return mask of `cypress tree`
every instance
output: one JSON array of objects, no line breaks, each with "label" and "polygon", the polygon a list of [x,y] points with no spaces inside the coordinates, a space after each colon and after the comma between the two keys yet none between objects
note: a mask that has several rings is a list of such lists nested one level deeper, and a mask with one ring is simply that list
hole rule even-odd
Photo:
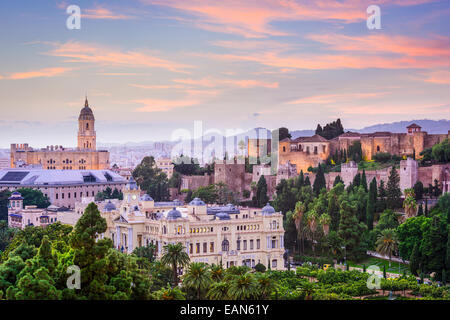
[{"label": "cypress tree", "polygon": [[445,266],[447,270],[450,270],[450,229],[449,229],[447,238],[447,242],[446,255]]},{"label": "cypress tree", "polygon": [[267,203],[268,203],[269,199],[267,195],[267,183],[263,174],[261,176],[257,184],[256,198],[257,206],[260,208],[264,207]]},{"label": "cypress tree", "polygon": [[311,186],[310,180],[308,175],[305,179],[304,186]]},{"label": "cypress tree", "polygon": [[297,185],[296,185],[299,190],[300,190],[302,186],[303,188],[304,182],[305,184],[303,170],[301,170],[300,174],[297,179]]},{"label": "cypress tree", "polygon": [[342,180],[339,174],[338,177],[337,175],[334,181],[333,186],[334,188],[337,184],[342,183],[344,182]]},{"label": "cypress tree", "polygon": [[370,186],[367,205],[366,211],[367,221],[368,230],[372,230],[373,229],[373,225],[376,206],[377,196],[377,189],[376,178],[373,178],[373,179],[370,184]]},{"label": "cypress tree", "polygon": [[353,181],[352,186],[353,184],[353,188],[358,188],[361,184],[361,174],[359,173],[357,173],[354,178]]},{"label": "cypress tree", "polygon": [[411,254],[409,267],[412,274],[417,276],[417,273],[420,268],[420,255],[419,246],[417,242],[414,245],[413,250]]},{"label": "cypress tree", "polygon": [[401,197],[402,193],[399,186],[400,181],[400,177],[394,165],[390,172],[387,185],[387,207],[390,209],[395,209],[399,207],[401,203]]},{"label": "cypress tree", "polygon": [[318,169],[313,186],[313,190],[317,197],[319,195],[321,190],[324,188],[326,188],[326,182],[323,170],[322,165],[319,164]]},{"label": "cypress tree", "polygon": [[363,169],[363,171],[361,179],[361,184],[364,188],[365,192],[369,191],[368,190],[367,178],[366,177],[365,169]]}]

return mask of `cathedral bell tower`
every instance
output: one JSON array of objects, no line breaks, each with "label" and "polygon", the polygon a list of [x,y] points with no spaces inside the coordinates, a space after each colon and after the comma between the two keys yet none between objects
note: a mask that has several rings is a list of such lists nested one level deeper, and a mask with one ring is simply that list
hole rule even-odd
[{"label": "cathedral bell tower", "polygon": [[87,96],[85,102],[85,107],[81,110],[80,115],[78,121],[79,121],[78,140],[78,149],[85,150],[96,150],[96,140],[95,123],[95,119],[92,111],[89,106]]}]

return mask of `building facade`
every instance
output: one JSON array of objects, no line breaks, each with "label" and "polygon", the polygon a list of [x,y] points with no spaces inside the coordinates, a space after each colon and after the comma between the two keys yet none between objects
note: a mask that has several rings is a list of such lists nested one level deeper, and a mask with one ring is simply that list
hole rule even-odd
[{"label": "building facade", "polygon": [[23,198],[19,192],[13,192],[10,198],[8,198],[8,223],[9,227],[14,228],[24,229],[25,227],[30,225],[33,226],[45,227],[49,225],[58,221],[57,216],[57,207],[51,206],[46,209],[40,209],[35,206],[27,206],[24,208],[23,202]]},{"label": "building facade", "polygon": [[76,202],[80,201],[83,197],[94,197],[100,192],[104,191],[107,187],[121,191],[127,183],[126,179],[111,171],[107,170],[53,170],[31,169],[7,169],[5,170],[0,170],[0,191],[6,190],[13,191],[23,188],[29,188],[42,191],[41,192],[47,197],[51,204],[61,207],[74,208]]},{"label": "building facade", "polygon": [[[269,204],[262,209],[246,208],[239,208],[230,204],[225,206],[207,206],[204,202],[197,198],[185,205],[179,202],[154,202],[152,198],[147,195],[141,196],[141,191],[132,179],[124,190],[124,200],[117,202],[107,201],[97,204],[102,215],[107,220],[108,230],[101,236],[112,238],[115,248],[124,252],[131,253],[135,248],[151,244],[156,246],[157,254],[160,258],[164,251],[163,247],[170,243],[182,243],[190,257],[192,262],[202,262],[210,264],[218,264],[222,263],[224,267],[246,265],[253,268],[258,262],[277,270],[284,270],[284,234],[282,213],[277,213]],[[89,203],[81,202],[76,205],[75,211],[81,214]]]},{"label": "building facade", "polygon": [[86,97],[85,106],[81,111],[78,120],[78,140],[77,148],[65,148],[61,146],[48,146],[42,149],[35,149],[26,144],[11,144],[10,155],[10,167],[14,168],[32,165],[37,165],[46,170],[102,170],[110,168],[110,155],[108,151],[104,150],[96,150],[96,143],[95,118]]},{"label": "building facade", "polygon": [[412,124],[407,127],[406,133],[379,132],[362,134],[354,132],[347,132],[333,139],[328,140],[318,135],[310,137],[301,137],[294,139],[285,139],[279,142],[279,164],[284,164],[288,161],[293,164],[296,164],[299,173],[301,169],[305,172],[309,167],[317,167],[318,164],[324,162],[327,158],[338,150],[348,150],[350,146],[357,142],[361,142],[362,156],[367,160],[372,160],[374,155],[378,153],[388,153],[399,156],[412,156],[414,153],[416,158],[420,158],[420,153],[426,149],[431,147],[449,137],[449,133],[445,134],[429,134],[421,129],[417,124]]},{"label": "building facade", "polygon": [[161,158],[155,160],[156,164],[157,167],[162,170],[166,174],[169,179],[171,178],[173,174],[174,166],[171,159],[169,158]]}]

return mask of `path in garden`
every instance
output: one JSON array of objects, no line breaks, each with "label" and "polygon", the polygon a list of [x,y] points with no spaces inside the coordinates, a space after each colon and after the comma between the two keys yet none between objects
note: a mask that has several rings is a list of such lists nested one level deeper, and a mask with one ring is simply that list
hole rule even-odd
[{"label": "path in garden", "polygon": [[[367,255],[383,259],[388,260],[389,260],[389,257],[384,255],[382,255],[374,251],[367,251],[366,253]],[[409,264],[409,261],[403,260],[399,258],[393,257],[392,256],[391,261],[392,261],[405,264]]]}]

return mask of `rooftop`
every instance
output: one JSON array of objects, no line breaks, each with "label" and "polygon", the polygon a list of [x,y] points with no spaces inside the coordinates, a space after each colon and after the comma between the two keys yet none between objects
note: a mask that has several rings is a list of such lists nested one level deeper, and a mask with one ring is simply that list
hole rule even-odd
[{"label": "rooftop", "polygon": [[124,178],[110,170],[54,170],[32,169],[5,169],[0,171],[0,185],[22,185],[26,186],[59,185],[71,185],[119,183],[124,183],[128,182]]}]

